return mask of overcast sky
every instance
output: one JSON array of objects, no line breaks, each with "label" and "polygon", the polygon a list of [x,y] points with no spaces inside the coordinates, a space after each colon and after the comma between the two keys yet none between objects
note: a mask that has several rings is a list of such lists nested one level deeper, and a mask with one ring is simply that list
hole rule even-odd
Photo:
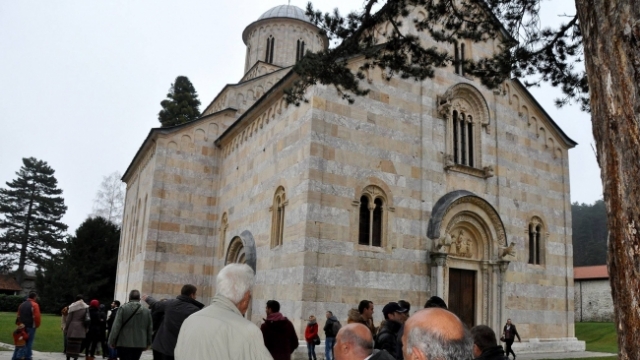
[{"label": "overcast sky", "polygon": [[[157,114],[171,84],[179,74],[188,76],[198,92],[204,108],[227,83],[236,83],[243,75],[245,48],[241,38],[242,30],[270,8],[287,3],[280,0],[188,0],[175,0],[43,1],[0,1],[0,186],[15,178],[23,157],[34,157],[46,161],[55,170],[68,210],[63,220],[72,232],[91,213],[93,200],[103,176],[115,171],[124,172],[151,128],[159,126]],[[570,152],[571,201],[591,203],[603,196],[599,172],[592,147],[593,141],[589,117],[576,106],[556,109],[552,100],[560,93],[549,87],[531,90],[540,103],[568,135],[580,144]],[[558,14],[575,14],[571,1],[545,2],[542,20],[549,24],[559,21]],[[338,6],[342,14],[362,6],[362,0],[317,0],[314,6],[327,12]],[[304,8],[307,1],[293,0],[291,4]]]}]

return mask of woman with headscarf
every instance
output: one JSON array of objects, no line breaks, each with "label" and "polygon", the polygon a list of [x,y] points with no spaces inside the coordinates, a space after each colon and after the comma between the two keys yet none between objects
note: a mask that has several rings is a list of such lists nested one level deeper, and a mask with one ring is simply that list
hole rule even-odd
[{"label": "woman with headscarf", "polygon": [[102,330],[102,336],[100,335],[102,327],[101,325],[99,307],[99,301],[95,299],[92,299],[89,306],[90,323],[87,335],[87,347],[85,351],[86,359],[89,360],[94,360],[97,346],[104,337],[104,333]]},{"label": "woman with headscarf", "polygon": [[319,342],[318,330],[318,326],[315,315],[310,315],[307,326],[305,330],[305,338],[307,345],[308,354],[309,360],[316,360],[315,347],[316,343]]},{"label": "woman with headscarf", "polygon": [[69,308],[64,331],[67,338],[66,357],[67,360],[73,359],[77,360],[81,350],[83,341],[86,336],[87,329],[85,326],[85,317],[87,313],[88,305],[83,300],[83,295],[76,295],[76,302],[72,303]]}]

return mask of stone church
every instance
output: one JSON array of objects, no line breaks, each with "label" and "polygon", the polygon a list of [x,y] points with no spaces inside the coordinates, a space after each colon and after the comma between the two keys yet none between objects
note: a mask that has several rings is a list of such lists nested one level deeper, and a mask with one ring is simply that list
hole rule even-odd
[{"label": "stone church", "polygon": [[[255,269],[257,276],[249,318],[258,324],[265,315],[265,301],[276,298],[303,338],[305,319],[313,313],[323,321],[325,311],[331,310],[345,323],[348,310],[365,298],[376,303],[375,320],[381,322],[383,303],[405,299],[417,310],[431,295],[439,295],[467,325],[486,324],[499,331],[509,317],[519,328],[522,351],[583,350],[585,344],[574,339],[574,302],[568,150],[577,145],[556,124],[517,78],[508,81],[496,90],[488,90],[457,65],[436,70],[435,78],[418,81],[393,78],[387,82],[380,70],[370,70],[362,84],[371,92],[348,105],[332,86],[316,85],[307,89],[307,102],[298,107],[285,103],[282,92],[297,79],[291,68],[306,52],[327,48],[328,41],[297,7],[283,4],[267,11],[241,33],[247,49],[243,75],[237,83],[225,86],[195,121],[177,126],[151,129],[122,178],[127,187],[115,296],[123,302],[132,288],[159,298],[176,296],[185,282],[197,285],[199,299],[207,304],[215,293],[215,275],[226,263],[245,262]],[[459,57],[475,59],[492,54],[499,40],[484,43],[462,43],[454,50]],[[427,46],[436,44],[423,32],[419,35]],[[404,31],[415,31],[412,21],[404,21]],[[364,59],[351,59],[354,68]],[[411,16],[425,17],[418,9]]]}]

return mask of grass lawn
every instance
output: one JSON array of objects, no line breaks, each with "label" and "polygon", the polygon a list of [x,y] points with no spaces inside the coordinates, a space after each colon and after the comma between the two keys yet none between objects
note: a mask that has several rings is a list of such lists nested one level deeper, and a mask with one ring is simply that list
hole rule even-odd
[{"label": "grass lawn", "polygon": [[[588,351],[612,353],[618,353],[617,336],[614,324],[612,323],[592,323],[584,322],[575,324],[575,333],[577,338],[586,342],[586,350]],[[588,360],[618,360],[617,354],[616,356],[592,358]],[[567,360],[579,360],[577,359],[564,359]]]},{"label": "grass lawn", "polygon": [[578,339],[586,341],[586,347],[587,351],[618,353],[617,336],[614,323],[590,323],[586,322],[584,323],[575,323],[575,332]]},{"label": "grass lawn", "polygon": [[[33,349],[37,351],[46,352],[63,352],[63,336],[60,327],[61,317],[59,316],[47,314],[42,315],[41,325],[37,330]],[[7,331],[15,328],[16,313],[0,312],[0,336],[0,342],[9,344],[13,344],[12,331]]]}]

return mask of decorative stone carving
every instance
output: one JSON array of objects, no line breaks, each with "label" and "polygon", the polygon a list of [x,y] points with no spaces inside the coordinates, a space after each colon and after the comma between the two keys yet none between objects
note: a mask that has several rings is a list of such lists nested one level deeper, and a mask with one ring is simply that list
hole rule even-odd
[{"label": "decorative stone carving", "polygon": [[465,196],[454,201],[447,209],[443,216],[444,219],[448,213],[458,205],[466,203],[469,203],[477,206],[485,212],[490,219],[495,229],[497,236],[497,240],[499,245],[506,246],[506,236],[504,228],[501,220],[496,212],[491,205],[482,199],[478,197],[474,196]]},{"label": "decorative stone carving", "polygon": [[461,229],[451,238],[452,242],[449,248],[449,254],[453,256],[461,257],[466,258],[472,258],[474,255],[475,245],[473,240],[466,234],[464,229]]},{"label": "decorative stone carving", "polygon": [[445,251],[444,247],[448,247],[452,244],[452,240],[450,235],[446,233],[439,239],[435,240],[434,241],[434,247],[437,252],[445,252]]},{"label": "decorative stone carving", "polygon": [[515,257],[516,252],[515,249],[515,243],[513,242],[512,241],[510,245],[506,247],[502,247],[500,251],[500,256],[501,258],[505,258],[506,256],[510,256]]}]

